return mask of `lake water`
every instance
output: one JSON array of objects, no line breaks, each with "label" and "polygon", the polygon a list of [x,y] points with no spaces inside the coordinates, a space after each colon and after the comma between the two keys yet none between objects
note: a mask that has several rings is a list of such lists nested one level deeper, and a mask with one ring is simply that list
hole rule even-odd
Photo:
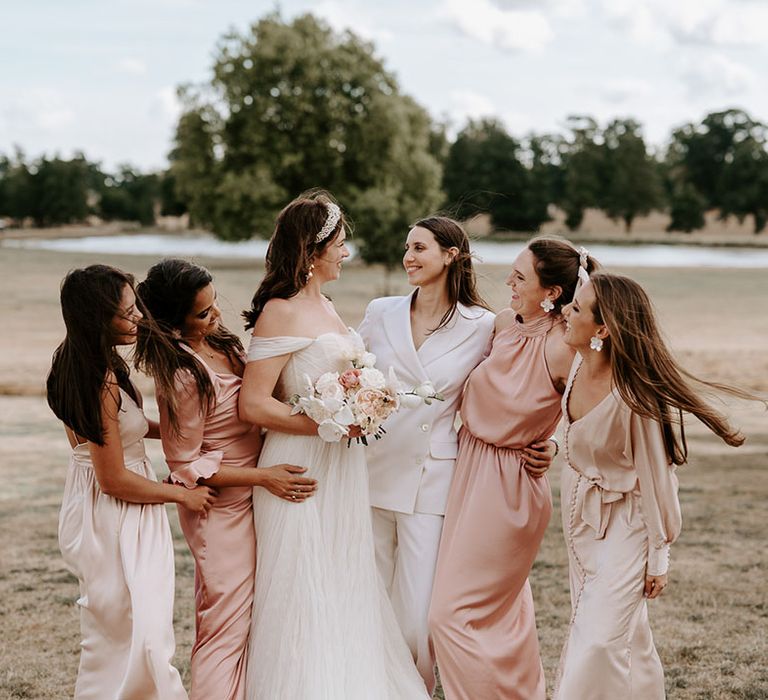
[{"label": "lake water", "polygon": [[[48,239],[11,239],[0,242],[0,247],[53,250],[73,252],[137,255],[157,257],[173,256],[189,258],[219,258],[264,260],[267,248],[267,240],[253,240],[229,243],[204,235],[136,234],[123,234],[114,236]],[[768,249],[711,247],[679,245],[589,245],[588,250],[605,265],[633,267],[711,267],[768,268]],[[477,241],[471,244],[479,263],[510,265],[525,244],[521,242],[505,242]],[[354,251],[354,242],[350,247]]]}]

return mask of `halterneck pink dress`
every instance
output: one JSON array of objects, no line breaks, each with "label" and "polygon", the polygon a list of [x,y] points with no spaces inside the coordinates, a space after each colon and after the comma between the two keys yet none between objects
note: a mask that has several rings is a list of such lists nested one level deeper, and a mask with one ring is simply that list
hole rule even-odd
[{"label": "halterneck pink dress", "polygon": [[[164,504],[129,503],[105,494],[101,489],[95,474],[87,443],[82,443],[72,450],[60,514],[58,532],[60,548],[66,565],[78,577],[80,588],[81,655],[74,695],[75,700],[187,700],[187,695],[178,672],[171,664],[175,649],[173,625],[174,588],[174,557],[171,533]],[[119,429],[125,468],[147,479],[157,481],[145,452],[143,439],[149,427],[142,410],[124,390],[120,389]]]},{"label": "halterneck pink dress", "polygon": [[[252,487],[220,487],[213,506],[204,517],[180,507],[179,516],[181,526],[195,561],[195,593],[196,635],[191,658],[191,700],[240,700],[245,697],[245,677],[254,583],[256,550],[252,503]],[[238,375],[214,372],[198,357],[208,372],[215,392],[215,403],[210,411],[201,410],[196,386],[190,372],[180,372],[177,377],[179,435],[171,431],[166,402],[159,398],[162,442],[172,481],[191,488],[201,479],[214,475],[222,465],[241,468],[255,468],[261,445],[259,429],[238,419],[238,400],[242,380]]]},{"label": "halterneck pink dress", "polygon": [[561,418],[560,396],[550,377],[545,360],[545,339],[557,320],[547,317],[524,323],[516,321],[496,334],[489,357],[470,374],[461,409],[462,423],[456,467],[447,505],[430,613],[430,628],[446,700],[544,700],[545,686],[528,575],[540,545],[551,514],[552,504],[548,478],[532,478],[524,468],[520,449],[551,436]]},{"label": "halterneck pink dress", "polygon": [[568,548],[572,614],[567,639],[562,653],[554,697],[558,700],[606,700],[623,699],[662,700],[665,696],[663,669],[653,642],[644,591],[645,574],[662,575],[668,570],[669,546],[681,532],[681,516],[674,467],[669,465],[659,422],[633,414],[615,389],[578,421],[570,422],[567,409],[572,382],[582,362],[577,354],[563,399],[563,411],[565,419],[564,464],[561,485],[563,530]]}]

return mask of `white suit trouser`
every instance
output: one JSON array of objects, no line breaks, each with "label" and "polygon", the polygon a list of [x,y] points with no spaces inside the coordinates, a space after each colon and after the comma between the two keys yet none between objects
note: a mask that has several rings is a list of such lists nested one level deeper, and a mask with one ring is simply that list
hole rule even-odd
[{"label": "white suit trouser", "polygon": [[440,515],[418,513],[406,514],[373,507],[372,512],[373,527],[377,563],[404,637],[411,651],[418,670],[424,681],[430,695],[435,687],[435,660],[429,639],[428,624],[428,615],[442,527],[444,517]]}]

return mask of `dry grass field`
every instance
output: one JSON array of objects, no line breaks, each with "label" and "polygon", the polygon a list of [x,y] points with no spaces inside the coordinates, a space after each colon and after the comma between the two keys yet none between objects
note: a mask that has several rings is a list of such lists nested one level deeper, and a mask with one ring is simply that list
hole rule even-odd
[{"label": "dry grass field", "polygon": [[[58,307],[58,284],[66,270],[92,262],[110,262],[141,276],[152,261],[142,257],[111,257],[0,248],[0,587],[0,698],[59,699],[71,697],[79,648],[76,580],[65,570],[57,547],[56,524],[67,459],[67,445],[63,432],[45,405],[42,388],[51,353],[63,334]],[[680,542],[674,547],[669,593],[651,605],[652,622],[659,651],[666,670],[668,697],[677,700],[768,699],[768,558],[765,535],[768,485],[768,415],[755,405],[732,407],[734,418],[748,432],[748,443],[739,450],[728,449],[696,425],[690,425],[691,463],[680,471],[684,526]],[[692,371],[764,392],[768,391],[768,276],[764,270],[627,270],[647,287],[658,306],[666,332],[678,354]],[[557,507],[532,576],[544,662],[550,689],[569,614],[566,553],[559,524],[558,464],[553,468],[552,485]],[[188,657],[193,633],[192,561],[178,530],[174,509],[170,509],[176,548],[176,603],[177,663],[188,683]],[[239,330],[238,311],[246,305],[263,270],[249,261],[211,263],[228,325]],[[330,291],[343,317],[353,326],[361,319],[367,301],[384,291],[384,273],[351,264]],[[505,269],[481,266],[482,288],[496,309],[506,304]],[[148,444],[158,474],[167,472],[157,444]],[[139,379],[151,415],[154,409],[148,381]],[[404,281],[396,274],[395,292],[406,291]]]}]

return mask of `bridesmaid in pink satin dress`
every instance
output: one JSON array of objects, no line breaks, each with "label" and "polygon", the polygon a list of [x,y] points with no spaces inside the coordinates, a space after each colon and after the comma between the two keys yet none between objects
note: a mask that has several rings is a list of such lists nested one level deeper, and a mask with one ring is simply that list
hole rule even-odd
[{"label": "bridesmaid in pink satin dress", "polygon": [[59,520],[59,543],[66,566],[78,577],[81,637],[79,667],[74,692],[74,700],[187,700],[179,673],[171,664],[175,648],[173,625],[174,589],[174,556],[172,539],[164,503],[174,502],[201,513],[210,507],[214,496],[206,485],[187,490],[158,482],[144,449],[144,437],[159,437],[158,423],[147,420],[141,409],[141,396],[130,381],[128,367],[114,346],[135,344],[138,324],[147,323],[133,289],[133,276],[106,265],[94,265],[68,273],[61,287],[61,303],[67,334],[55,352],[47,382],[48,405],[63,423],[72,449]]},{"label": "bridesmaid in pink satin dress", "polygon": [[[565,458],[561,486],[563,528],[569,555],[572,616],[561,658],[554,698],[561,700],[662,700],[665,696],[664,674],[649,625],[647,603],[666,589],[670,546],[682,530],[675,466],[686,462],[687,446],[679,426],[683,411],[694,414],[728,445],[739,446],[745,438],[693,389],[690,375],[685,375],[665,346],[659,332],[650,301],[640,286],[629,278],[597,272],[577,293],[574,301],[563,310],[567,323],[565,341],[578,352],[563,400],[565,420]],[[742,398],[756,398],[737,389],[707,385]]]},{"label": "bridesmaid in pink satin dress", "polygon": [[561,417],[561,396],[574,354],[563,342],[564,326],[559,308],[573,297],[580,265],[592,270],[596,263],[565,241],[538,237],[518,257],[506,283],[512,288],[511,309],[498,314],[491,354],[470,374],[460,413],[462,421],[455,472],[448,500],[430,612],[430,628],[446,700],[510,699],[544,700],[545,686],[528,575],[547,527],[552,507],[549,484],[542,469],[536,469],[525,446],[544,442],[554,431]]},{"label": "bridesmaid in pink satin dress", "polygon": [[178,512],[181,526],[195,560],[196,639],[191,654],[191,700],[240,700],[244,699],[246,665],[256,559],[256,542],[253,523],[252,496],[254,486],[261,486],[291,502],[300,502],[313,494],[316,481],[299,476],[305,469],[282,464],[268,469],[255,469],[261,446],[260,428],[239,420],[237,408],[244,367],[242,348],[238,339],[220,324],[220,315],[210,274],[203,268],[181,260],[167,259],[152,267],[138,291],[158,325],[172,332],[166,338],[140,333],[136,362],[154,377],[158,398],[162,442],[172,482],[191,489],[201,482],[217,489],[217,499],[205,518],[182,509]]}]

